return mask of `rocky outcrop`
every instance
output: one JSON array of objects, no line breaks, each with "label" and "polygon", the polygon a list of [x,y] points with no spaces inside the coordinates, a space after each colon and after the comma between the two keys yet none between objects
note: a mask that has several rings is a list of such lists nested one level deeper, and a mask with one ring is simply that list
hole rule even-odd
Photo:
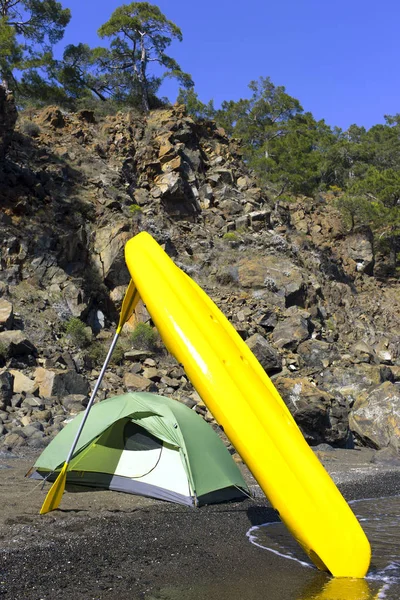
[{"label": "rocky outcrop", "polygon": [[287,378],[279,377],[275,381],[278,390],[294,417],[307,441],[312,445],[316,445],[320,443],[325,442],[335,445],[344,446],[351,444],[348,416],[349,407],[344,397],[339,394],[334,396],[320,389],[312,382],[304,378]]},{"label": "rocky outcrop", "polygon": [[[353,443],[398,449],[393,414],[378,399],[384,392],[388,407],[396,407],[396,391],[400,376],[400,299],[398,281],[375,279],[376,257],[369,229],[347,232],[328,192],[316,200],[301,198],[294,202],[270,202],[241,161],[241,147],[212,122],[192,120],[179,105],[154,111],[147,117],[127,112],[101,117],[88,110],[72,114],[53,106],[19,120],[0,185],[2,197],[0,267],[0,445],[41,447],[86,404],[111,339],[129,278],[122,253],[127,239],[143,229],[152,234],[176,263],[203,287],[222,310],[271,376],[310,444],[324,443],[345,447]],[[212,423],[212,417],[183,372],[160,344],[153,350],[133,349],[129,333],[138,321],[152,322],[144,305],[139,305],[125,331],[114,362],[105,375],[97,400],[133,389],[160,392],[184,402]],[[74,317],[88,328],[75,338],[65,332]],[[376,432],[375,410],[383,418]]]}]

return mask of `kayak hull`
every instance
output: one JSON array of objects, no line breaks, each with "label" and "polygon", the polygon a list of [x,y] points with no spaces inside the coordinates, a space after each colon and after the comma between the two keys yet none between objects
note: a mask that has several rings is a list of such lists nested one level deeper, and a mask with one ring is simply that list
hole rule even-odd
[{"label": "kayak hull", "polygon": [[175,264],[149,234],[142,232],[130,240],[125,247],[126,262],[135,285],[167,348],[183,366],[189,378],[210,411],[236,449],[286,526],[318,568],[329,571],[336,577],[364,577],[369,567],[371,551],[368,540],[355,516],[331,478],[308,445],[288,409],[271,381],[249,348],[223,314],[202,289]]}]

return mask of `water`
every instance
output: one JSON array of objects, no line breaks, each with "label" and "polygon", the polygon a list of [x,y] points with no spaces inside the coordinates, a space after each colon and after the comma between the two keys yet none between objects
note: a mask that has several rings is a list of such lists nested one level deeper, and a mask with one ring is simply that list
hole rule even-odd
[{"label": "water", "polygon": [[[320,586],[320,582],[313,588],[312,583],[307,591],[300,593],[297,600],[371,600],[375,599],[396,600],[400,599],[400,496],[358,500],[350,503],[364,530],[371,544],[372,550],[372,557],[370,569],[365,580],[352,580],[330,579]],[[247,535],[251,543],[289,561],[293,561],[305,569],[314,569],[313,565],[291,537],[282,523],[268,523],[250,528]]]},{"label": "water", "polygon": [[[251,527],[247,532],[248,548],[253,545],[262,551],[255,554],[257,562],[243,569],[238,569],[238,555],[232,556],[232,572],[225,576],[223,570],[217,575],[208,574],[200,584],[194,584],[184,588],[179,586],[164,588],[154,595],[149,596],[148,600],[201,600],[207,599],[230,600],[312,600],[400,600],[400,496],[352,501],[350,503],[371,543],[372,551],[371,567],[365,579],[335,579],[315,568],[281,522],[271,522]],[[243,554],[246,554],[246,541],[244,541]]]}]

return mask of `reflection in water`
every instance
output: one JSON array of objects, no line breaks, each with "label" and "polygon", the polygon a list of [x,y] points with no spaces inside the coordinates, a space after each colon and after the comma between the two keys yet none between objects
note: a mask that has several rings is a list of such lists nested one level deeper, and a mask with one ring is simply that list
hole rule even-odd
[{"label": "reflection in water", "polygon": [[[363,527],[372,547],[372,558],[370,570],[365,580],[351,579],[334,579],[326,580],[316,576],[297,597],[296,600],[371,600],[376,599],[397,600],[400,596],[400,497],[390,497],[386,498],[361,500],[352,503],[352,507]],[[305,554],[290,535],[282,523],[269,523],[259,526],[254,526],[248,531],[247,536],[252,543],[284,558],[295,561],[307,568],[314,568]]]},{"label": "reflection in water", "polygon": [[337,578],[333,578],[322,583],[316,579],[311,582],[298,596],[296,600],[374,600],[380,598],[379,594],[382,590],[382,586],[377,583],[370,583],[364,579]]}]

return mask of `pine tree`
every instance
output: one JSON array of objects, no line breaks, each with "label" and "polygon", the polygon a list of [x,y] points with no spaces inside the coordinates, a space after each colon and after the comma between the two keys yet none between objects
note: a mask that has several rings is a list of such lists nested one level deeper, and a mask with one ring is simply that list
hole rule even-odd
[{"label": "pine tree", "polygon": [[103,73],[114,73],[113,84],[115,88],[119,86],[129,97],[129,90],[139,89],[142,107],[145,113],[149,112],[150,106],[149,97],[162,80],[149,73],[149,64],[154,63],[165,69],[161,78],[174,77],[178,79],[184,87],[191,87],[193,83],[189,75],[183,72],[177,62],[164,52],[174,39],[182,40],[181,30],[171,21],[166,18],[158,7],[145,2],[134,2],[127,5],[123,5],[116,9],[109,20],[101,26],[98,32],[101,38],[107,37],[111,38],[110,51],[102,57]]},{"label": "pine tree", "polygon": [[70,9],[63,9],[61,3],[54,0],[0,0],[0,71],[1,83],[6,89],[14,91],[19,87],[15,74],[16,70],[23,73],[27,71],[37,70],[49,64],[52,58],[52,46],[62,39],[66,27],[71,17]]}]

